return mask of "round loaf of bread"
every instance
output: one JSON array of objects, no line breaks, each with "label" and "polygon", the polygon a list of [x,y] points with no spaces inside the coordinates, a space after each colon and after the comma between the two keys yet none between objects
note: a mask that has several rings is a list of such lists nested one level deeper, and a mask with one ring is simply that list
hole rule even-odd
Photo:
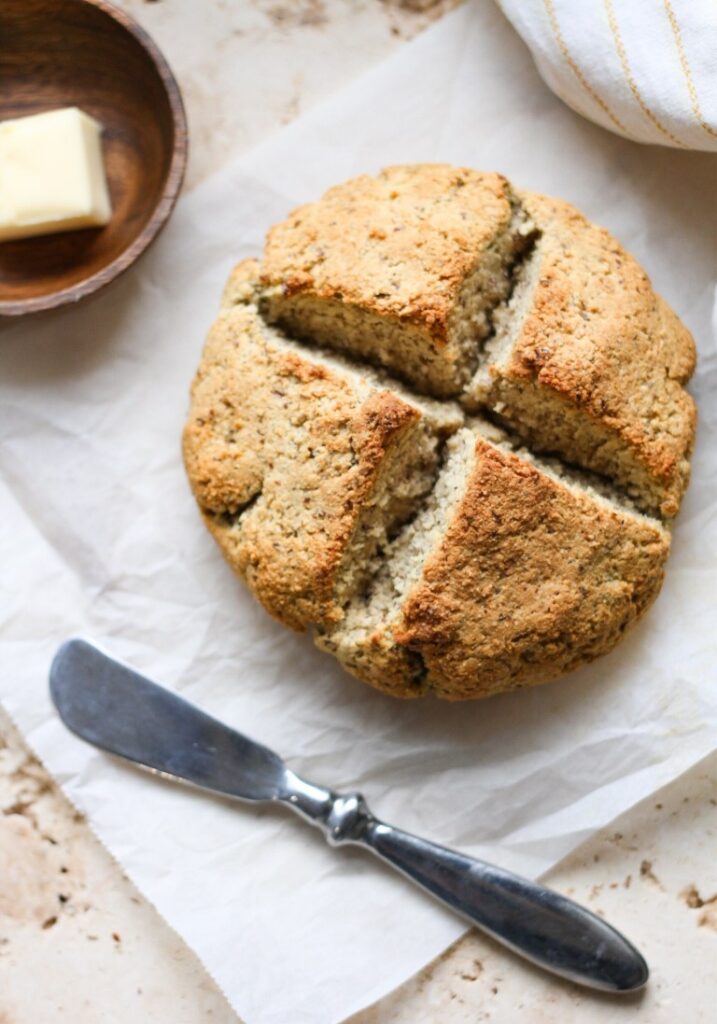
[{"label": "round loaf of bread", "polygon": [[660,589],[670,544],[669,528],[688,482],[695,408],[683,386],[695,368],[693,339],[629,253],[565,202],[514,190],[502,176],[443,165],[396,166],[335,187],[270,230],[262,258],[239,263],[230,277],[195,379],[184,437],[184,463],[202,515],[228,561],[272,615],[294,629],[311,631],[318,646],[334,654],[351,673],[391,695],[467,699],[549,681],[611,649],[652,602]]}]

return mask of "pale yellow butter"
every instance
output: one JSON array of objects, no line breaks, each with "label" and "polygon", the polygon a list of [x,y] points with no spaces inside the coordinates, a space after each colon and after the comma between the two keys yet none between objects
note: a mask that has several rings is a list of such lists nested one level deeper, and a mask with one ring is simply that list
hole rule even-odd
[{"label": "pale yellow butter", "polygon": [[0,241],[106,224],[111,218],[111,207],[101,147],[101,124],[74,106],[7,121],[0,123]]}]

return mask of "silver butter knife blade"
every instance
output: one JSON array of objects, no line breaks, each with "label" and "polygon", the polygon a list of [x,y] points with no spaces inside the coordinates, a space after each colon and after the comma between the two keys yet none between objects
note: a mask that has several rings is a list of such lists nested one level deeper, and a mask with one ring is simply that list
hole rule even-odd
[{"label": "silver butter knife blade", "polygon": [[339,794],[301,779],[272,751],[218,721],[180,697],[150,681],[82,639],[70,639],[59,648],[50,670],[51,696],[64,723],[79,737],[106,751],[162,773],[241,800],[282,802],[322,829],[332,846],[347,843],[363,846],[469,921],[524,957],[548,971],[590,987],[618,993],[638,990],[648,982],[648,966],[634,946],[608,923],[562,895],[512,873],[387,825],[372,815],[360,793]]},{"label": "silver butter knife blade", "polygon": [[63,721],[74,733],[97,747],[142,765],[206,788],[245,800],[259,801],[277,799],[286,768],[283,761],[272,751],[228,728],[172,692],[151,682],[129,667],[113,659],[91,644],[80,639],[72,639],[61,646],[51,666],[50,683],[52,698]]}]

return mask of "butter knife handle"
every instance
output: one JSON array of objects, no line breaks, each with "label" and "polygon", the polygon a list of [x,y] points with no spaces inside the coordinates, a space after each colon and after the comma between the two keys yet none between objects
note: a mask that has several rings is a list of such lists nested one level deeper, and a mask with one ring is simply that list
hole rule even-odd
[{"label": "butter knife handle", "polygon": [[376,854],[472,923],[527,959],[554,973],[585,985],[612,992],[631,991],[641,988],[648,979],[648,968],[640,953],[618,932],[600,918],[558,893],[494,866],[427,841],[380,822],[367,814],[362,827],[344,840],[367,846]]},{"label": "butter knife handle", "polygon": [[645,986],[649,972],[644,959],[628,940],[599,917],[553,890],[487,863],[423,839],[375,819],[359,792],[341,794],[306,782],[287,769],[282,799],[309,822],[321,828],[331,845],[353,844],[365,847],[470,922],[516,952],[545,969],[583,985],[611,992],[630,992]]}]

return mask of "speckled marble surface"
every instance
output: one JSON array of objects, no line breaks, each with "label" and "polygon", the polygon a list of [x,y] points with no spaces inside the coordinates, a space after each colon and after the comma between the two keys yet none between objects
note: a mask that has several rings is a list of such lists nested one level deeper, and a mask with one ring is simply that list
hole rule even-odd
[{"label": "speckled marble surface", "polygon": [[[473,932],[378,1005],[352,1018],[354,1024],[405,1024],[474,1022],[554,1024],[579,1020],[586,1024],[712,1022],[717,1004],[717,858],[717,754],[620,819],[551,873],[550,883],[608,917],[640,946],[652,966],[652,983],[643,995],[616,1001],[549,979]],[[130,1021],[228,1024],[238,1020],[195,957],[136,891],[30,754],[5,716],[0,712],[0,1024],[125,1024]],[[162,46],[182,86],[190,122],[191,150],[187,188],[389,54],[459,0],[408,0],[404,3],[373,0],[121,0]]]}]

